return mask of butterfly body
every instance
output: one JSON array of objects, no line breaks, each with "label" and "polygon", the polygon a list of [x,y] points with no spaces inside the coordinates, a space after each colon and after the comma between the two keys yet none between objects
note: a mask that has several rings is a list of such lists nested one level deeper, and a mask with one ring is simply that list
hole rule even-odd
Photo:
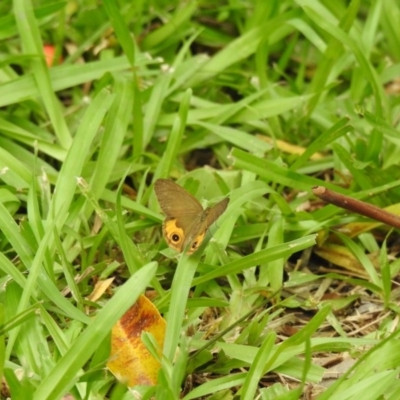
[{"label": "butterfly body", "polygon": [[155,190],[159,204],[166,217],[163,226],[163,234],[169,246],[181,253],[186,247],[189,254],[197,250],[203,240],[208,229],[212,224],[225,210],[229,202],[227,197],[212,207],[204,209],[197,199],[180,186],[171,181],[163,179],[160,179],[155,182]]}]

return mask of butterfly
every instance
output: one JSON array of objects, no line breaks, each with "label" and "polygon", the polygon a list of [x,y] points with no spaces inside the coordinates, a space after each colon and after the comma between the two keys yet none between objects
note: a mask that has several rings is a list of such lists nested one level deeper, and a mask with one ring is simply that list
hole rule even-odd
[{"label": "butterfly", "polygon": [[229,202],[229,198],[224,199],[218,203],[211,207],[204,209],[197,199],[180,186],[172,181],[164,179],[158,179],[155,183],[155,191],[158,201],[163,212],[166,216],[163,226],[163,233],[166,241],[169,246],[179,252],[184,251],[187,247],[187,253],[191,254],[197,250],[203,241],[208,228],[213,224],[226,209]]}]

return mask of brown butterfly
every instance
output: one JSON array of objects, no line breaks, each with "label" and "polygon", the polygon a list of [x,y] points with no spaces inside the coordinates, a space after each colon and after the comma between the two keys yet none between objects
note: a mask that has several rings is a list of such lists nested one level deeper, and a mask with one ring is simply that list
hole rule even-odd
[{"label": "brown butterfly", "polygon": [[155,190],[158,201],[162,210],[166,216],[163,226],[163,234],[168,245],[179,252],[182,252],[187,247],[187,253],[191,254],[197,250],[202,242],[208,229],[226,209],[229,202],[229,198],[224,199],[218,203],[211,207],[204,209],[198,200],[180,186],[170,180],[158,179],[155,183]]}]

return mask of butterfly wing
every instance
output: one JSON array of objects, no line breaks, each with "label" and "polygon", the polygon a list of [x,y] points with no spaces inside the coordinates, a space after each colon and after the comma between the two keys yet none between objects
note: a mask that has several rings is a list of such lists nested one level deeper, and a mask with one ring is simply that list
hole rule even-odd
[{"label": "butterfly wing", "polygon": [[204,211],[199,201],[184,189],[180,186],[169,180],[159,179],[155,183],[155,190],[158,201],[163,212],[169,218],[175,218],[190,215],[200,215]]},{"label": "butterfly wing", "polygon": [[162,210],[167,217],[163,225],[163,234],[169,246],[178,251],[182,252],[189,242],[193,239],[192,232],[195,232],[201,221],[204,210],[199,201],[190,194],[183,188],[171,181],[163,179],[160,179],[155,182],[155,190],[158,201]]},{"label": "butterfly wing", "polygon": [[200,222],[193,226],[192,230],[186,241],[188,242],[185,244],[190,246],[188,252],[192,253],[198,249],[204,239],[206,233],[208,229],[219,217],[226,209],[229,203],[229,198],[226,198],[221,201],[212,207],[205,209],[200,219]]},{"label": "butterfly wing", "polygon": [[204,239],[206,232],[209,227],[225,210],[229,202],[228,197],[212,207],[204,210],[199,201],[184,189],[170,180],[158,179],[155,183],[155,190],[158,201],[162,210],[167,217],[164,223],[163,232],[169,246],[180,252],[188,246],[188,253],[190,254],[197,250]]},{"label": "butterfly wing", "polygon": [[206,210],[206,219],[205,217],[207,229],[219,218],[219,216],[223,214],[227,207],[229,203],[230,198],[226,198],[216,204],[212,207]]}]

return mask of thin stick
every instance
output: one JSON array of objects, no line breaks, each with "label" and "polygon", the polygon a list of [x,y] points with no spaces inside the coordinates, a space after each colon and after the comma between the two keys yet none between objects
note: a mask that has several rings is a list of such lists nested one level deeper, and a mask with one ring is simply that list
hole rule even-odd
[{"label": "thin stick", "polygon": [[396,228],[400,228],[400,217],[384,210],[378,207],[353,198],[333,191],[321,186],[317,186],[312,189],[314,195],[326,202],[357,213],[392,226]]}]

